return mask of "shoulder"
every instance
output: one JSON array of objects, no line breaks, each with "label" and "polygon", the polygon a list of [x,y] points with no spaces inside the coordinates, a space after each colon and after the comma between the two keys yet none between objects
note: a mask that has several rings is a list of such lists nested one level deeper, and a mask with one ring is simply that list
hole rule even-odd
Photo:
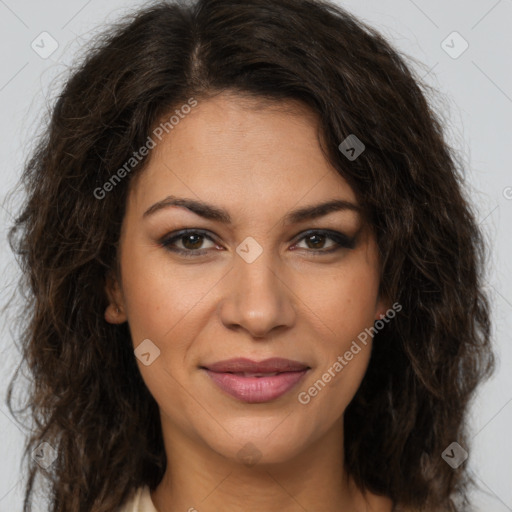
[{"label": "shoulder", "polygon": [[144,486],[136,489],[134,491],[131,498],[120,508],[118,512],[158,512],[155,507],[151,499],[149,487]]}]

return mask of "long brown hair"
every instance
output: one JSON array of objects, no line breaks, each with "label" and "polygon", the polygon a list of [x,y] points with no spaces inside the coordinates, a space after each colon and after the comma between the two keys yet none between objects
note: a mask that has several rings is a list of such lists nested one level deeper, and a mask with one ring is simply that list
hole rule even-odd
[{"label": "long brown hair", "polygon": [[[399,506],[432,511],[458,510],[449,497],[457,491],[463,499],[469,479],[464,464],[453,470],[440,455],[454,440],[467,449],[466,414],[475,386],[493,370],[488,301],[482,287],[486,246],[464,191],[458,158],[447,144],[440,120],[427,101],[426,87],[380,34],[335,5],[313,0],[200,0],[189,4],[162,2],[140,10],[101,34],[73,70],[56,101],[48,123],[26,165],[22,179],[27,198],[8,236],[22,270],[24,320],[19,335],[23,359],[19,369],[28,367],[32,380],[28,400],[18,416],[31,419],[35,428],[26,445],[28,480],[23,510],[30,511],[36,475],[47,477],[51,512],[114,512],[134,488],[144,485],[155,488],[164,474],[166,463],[157,404],[143,382],[135,360],[127,323],[117,326],[106,323],[103,314],[108,302],[104,291],[106,275],[117,268],[117,247],[129,182],[146,167],[146,156],[101,199],[97,191],[144,145],[157,124],[193,96],[199,102],[225,90],[277,103],[290,99],[298,100],[318,114],[325,156],[353,188],[374,229],[382,263],[381,292],[401,304],[403,310],[376,335],[367,375],[345,414],[346,468],[361,488],[389,496]],[[350,162],[337,147],[351,133],[365,144],[365,151]],[[28,455],[44,441],[54,449],[55,461],[44,470]],[[8,389],[8,403],[12,409],[14,378]]]}]

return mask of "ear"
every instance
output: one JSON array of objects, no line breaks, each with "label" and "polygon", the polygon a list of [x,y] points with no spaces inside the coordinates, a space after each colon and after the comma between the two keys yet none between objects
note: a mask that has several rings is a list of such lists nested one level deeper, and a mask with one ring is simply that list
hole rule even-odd
[{"label": "ear", "polygon": [[127,320],[125,309],[124,297],[118,281],[111,270],[106,276],[105,290],[109,303],[105,310],[104,317],[106,321],[112,324],[121,324]]},{"label": "ear", "polygon": [[385,317],[386,316],[386,312],[391,308],[391,300],[387,297],[383,295],[380,294],[377,300],[374,320],[376,321],[381,319]]}]

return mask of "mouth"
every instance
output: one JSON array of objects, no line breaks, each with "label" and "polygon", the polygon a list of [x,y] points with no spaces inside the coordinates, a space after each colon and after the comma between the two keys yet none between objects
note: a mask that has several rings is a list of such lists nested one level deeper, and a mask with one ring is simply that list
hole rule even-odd
[{"label": "mouth", "polygon": [[311,368],[307,365],[296,361],[280,358],[273,358],[258,362],[240,358],[215,363],[200,367],[210,378],[215,385],[229,395],[241,401],[248,403],[262,403],[274,400],[288,392],[300,382]]}]

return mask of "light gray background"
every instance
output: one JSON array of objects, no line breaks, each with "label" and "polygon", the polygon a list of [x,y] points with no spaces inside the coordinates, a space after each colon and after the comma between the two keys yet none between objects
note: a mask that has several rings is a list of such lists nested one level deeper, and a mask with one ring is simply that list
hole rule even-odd
[{"label": "light gray background", "polygon": [[[510,256],[511,251],[512,199],[511,144],[512,98],[511,53],[512,0],[358,0],[337,0],[340,4],[385,34],[397,48],[421,62],[414,69],[441,93],[441,101],[435,101],[445,120],[450,141],[463,155],[467,163],[467,183],[479,211],[479,222],[486,232],[492,251],[487,282],[493,301],[494,334],[499,361],[495,377],[481,388],[472,408],[472,446],[468,463],[481,487],[475,495],[475,503],[482,512],[512,512],[512,445],[509,432],[512,427],[512,284]],[[0,0],[0,30],[1,52],[0,81],[0,140],[1,168],[0,223],[2,234],[0,249],[2,304],[12,291],[19,272],[4,238],[18,201],[5,202],[6,193],[16,184],[22,164],[41,120],[59,88],[60,80],[89,37],[110,21],[143,3],[133,1],[67,0],[35,1]],[[0,408],[0,512],[21,510],[24,477],[19,462],[22,453],[23,435],[6,408],[3,393]],[[0,318],[2,333],[0,344],[0,380],[4,391],[19,359],[9,329],[11,318],[5,315]],[[48,59],[41,58],[30,45],[44,31],[50,33],[60,46]],[[440,43],[456,30],[470,46],[459,58],[453,58],[444,51]],[[463,41],[456,37],[446,40],[453,53],[462,48]]]}]

